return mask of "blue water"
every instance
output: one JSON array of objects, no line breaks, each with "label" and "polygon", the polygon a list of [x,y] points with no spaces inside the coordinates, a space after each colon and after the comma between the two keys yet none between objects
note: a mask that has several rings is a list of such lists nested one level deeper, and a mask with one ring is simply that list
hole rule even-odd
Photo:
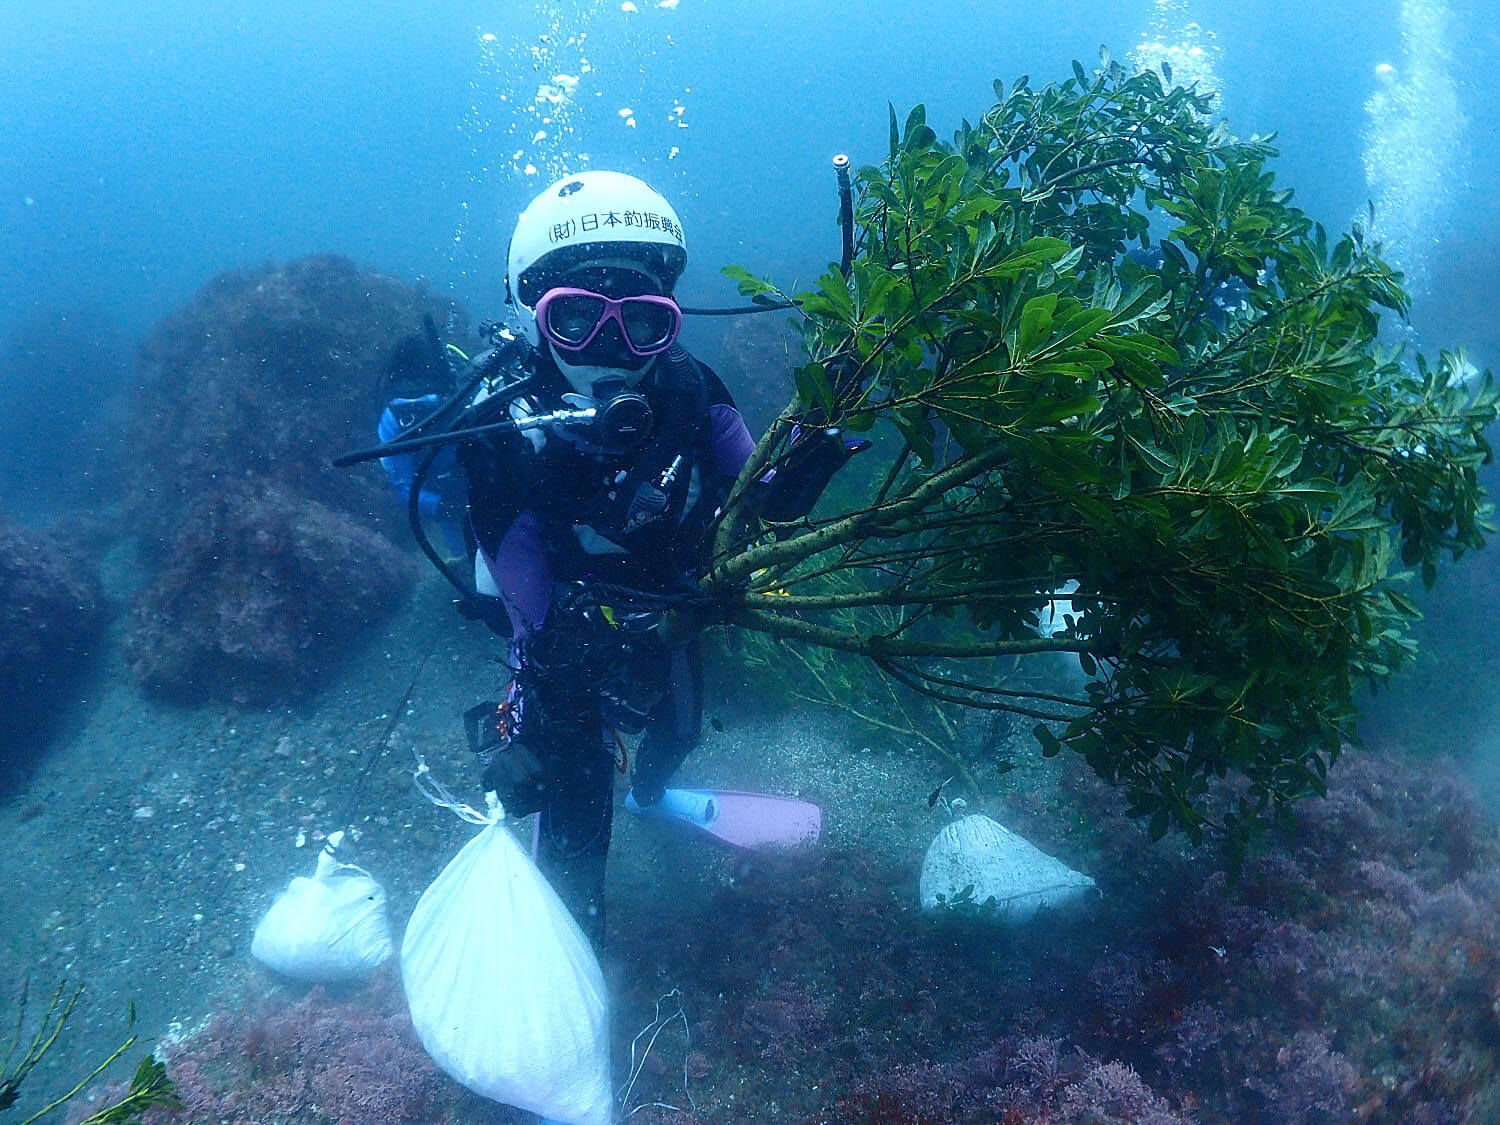
[{"label": "blue water", "polygon": [[[668,192],[683,216],[693,256],[683,292],[693,300],[723,299],[730,291],[716,271],[728,261],[808,277],[836,251],[829,156],[847,149],[858,163],[881,156],[888,99],[902,109],[923,99],[936,123],[983,111],[995,76],[1061,76],[1072,57],[1092,63],[1102,42],[1123,57],[1150,26],[1156,5],[959,2],[859,4],[778,0],[684,0],[667,10],[643,0],[634,14],[613,3],[263,3],[223,9],[189,2],[117,0],[67,8],[44,0],[9,0],[0,23],[0,339],[27,313],[84,308],[133,338],[221,269],[335,249],[380,269],[450,288],[479,315],[495,314],[509,219],[543,183],[510,168],[517,149],[539,165],[585,151],[592,166],[636,170]],[[1219,3],[1189,5],[1186,15],[1217,34],[1225,111],[1238,130],[1280,134],[1283,172],[1308,211],[1341,226],[1370,198],[1361,163],[1364,101],[1375,87],[1374,66],[1401,53],[1396,4]],[[1462,262],[1494,241],[1500,206],[1494,201],[1497,34],[1473,5],[1454,4],[1453,51],[1467,115],[1472,166],[1437,257],[1457,260],[1449,285],[1473,286]],[[592,63],[574,103],[574,136],[533,145],[529,108],[542,81],[531,48],[542,50],[542,68]],[[1488,326],[1452,322],[1435,294],[1429,314],[1453,341],[1479,344]],[[568,28],[588,32],[583,51],[566,46]],[[635,108],[638,127],[625,127],[618,109]],[[680,103],[687,129],[664,123]]]}]

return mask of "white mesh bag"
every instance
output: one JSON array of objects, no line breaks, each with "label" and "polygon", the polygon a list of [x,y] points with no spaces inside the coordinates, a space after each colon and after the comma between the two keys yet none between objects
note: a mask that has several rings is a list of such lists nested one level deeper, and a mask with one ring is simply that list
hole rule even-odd
[{"label": "white mesh bag", "polygon": [[925,857],[918,888],[923,911],[932,912],[959,904],[992,911],[998,920],[1015,926],[1028,921],[1041,910],[1059,907],[1082,898],[1096,886],[1094,880],[1037,849],[1034,845],[986,816],[975,814],[950,823],[932,840]]},{"label": "white mesh bag", "polygon": [[298,980],[316,983],[339,983],[363,977],[383,962],[392,952],[393,944],[385,912],[385,891],[362,867],[339,862],[329,850],[320,851],[314,876],[294,878],[258,923],[251,944],[252,956],[270,969]]},{"label": "white mesh bag", "polygon": [[[427,1053],[451,1077],[479,1095],[570,1125],[607,1125],[612,1119],[607,1002],[601,971],[592,949],[566,907],[493,811],[490,817],[472,816],[485,826],[448,864],[420,899],[407,926],[401,950],[402,977],[414,1027]],[[446,807],[473,812],[446,800]]]}]

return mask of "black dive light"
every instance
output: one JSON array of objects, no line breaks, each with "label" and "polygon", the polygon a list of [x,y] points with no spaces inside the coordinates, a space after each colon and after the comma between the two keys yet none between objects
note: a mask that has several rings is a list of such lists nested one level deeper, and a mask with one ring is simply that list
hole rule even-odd
[{"label": "black dive light", "polygon": [[[840,275],[847,278],[851,270],[854,251],[854,218],[849,156],[841,152],[832,158],[837,180],[839,200],[839,224],[841,231]],[[761,303],[723,308],[715,308],[680,306],[683,316],[729,316],[788,310],[798,307],[796,301],[775,301],[765,300]]]},{"label": "black dive light", "polygon": [[847,278],[851,269],[854,250],[854,222],[849,158],[846,154],[840,153],[833,157],[833,164],[837,179],[839,200],[839,222],[841,230],[841,249],[840,274]]}]

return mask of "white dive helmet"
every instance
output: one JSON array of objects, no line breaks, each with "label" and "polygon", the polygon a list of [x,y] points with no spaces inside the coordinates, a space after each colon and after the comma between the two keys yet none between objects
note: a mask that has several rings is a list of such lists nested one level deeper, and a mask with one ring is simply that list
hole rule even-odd
[{"label": "white dive helmet", "polygon": [[518,217],[509,246],[506,282],[507,294],[532,345],[542,347],[535,317],[535,304],[555,278],[580,263],[609,260],[610,264],[638,263],[670,293],[685,266],[687,258],[682,228],[674,209],[663,196],[637,177],[612,171],[588,171],[564,177],[537,195]]}]

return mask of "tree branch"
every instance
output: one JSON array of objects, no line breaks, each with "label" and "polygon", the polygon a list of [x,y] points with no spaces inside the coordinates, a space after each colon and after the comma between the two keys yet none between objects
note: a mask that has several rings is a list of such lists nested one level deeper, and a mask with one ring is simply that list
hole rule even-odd
[{"label": "tree branch", "polygon": [[1034,637],[1021,640],[1001,640],[949,642],[906,640],[888,640],[879,636],[867,636],[788,617],[742,607],[729,616],[728,623],[783,639],[792,640],[875,659],[894,658],[976,658],[1051,652],[1093,652],[1093,645],[1084,639]]}]

